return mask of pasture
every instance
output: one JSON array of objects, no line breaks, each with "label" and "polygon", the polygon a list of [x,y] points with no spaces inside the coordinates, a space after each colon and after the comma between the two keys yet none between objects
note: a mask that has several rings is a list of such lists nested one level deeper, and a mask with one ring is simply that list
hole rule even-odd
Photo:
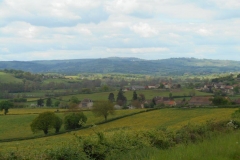
[{"label": "pasture", "polygon": [[14,77],[13,75],[7,73],[1,72],[0,73],[0,82],[3,83],[22,83],[22,80]]},{"label": "pasture", "polygon": [[[63,144],[68,143],[76,141],[75,136],[73,135],[86,136],[90,136],[98,132],[103,132],[110,133],[117,130],[143,130],[157,128],[166,128],[173,131],[176,130],[189,123],[198,124],[204,123],[209,120],[217,121],[222,120],[230,120],[230,115],[237,109],[225,108],[213,108],[215,109],[207,108],[183,109],[172,108],[167,109],[163,109],[147,112],[142,113],[120,119],[90,128],[76,131],[69,132],[64,134],[46,137],[29,140],[8,142],[2,142],[1,145],[0,152],[5,152],[10,149],[15,150],[28,151],[31,145],[31,152],[39,151],[44,150],[48,148],[56,147]],[[29,125],[31,121],[36,115],[10,115],[8,116],[0,116],[0,120],[5,127],[0,126],[1,129],[0,134],[1,132],[0,138],[11,136],[13,137],[28,136],[33,136],[33,134],[31,133]],[[85,113],[88,117],[88,124],[93,124],[104,119],[101,117],[95,118],[91,112]],[[116,116],[127,114],[138,111],[139,110],[121,110]],[[18,134],[11,134],[11,132],[15,132]],[[61,117],[65,114],[60,113]]]},{"label": "pasture", "polygon": [[[57,110],[55,109],[11,109],[11,111],[8,116],[3,116],[5,115],[0,116],[0,140],[5,139],[20,138],[24,138],[45,135],[41,132],[34,134],[33,134],[30,128],[30,125],[33,119],[37,117],[39,113],[41,113],[47,111],[51,111],[53,112]],[[84,113],[87,117],[88,119],[86,125],[91,125],[100,122],[104,121],[104,117],[95,117],[91,111],[84,111]],[[137,112],[139,112],[139,110],[117,110],[114,115],[109,115],[108,119],[109,119]],[[56,113],[57,115],[63,119],[66,114],[68,114],[68,110],[63,109],[59,109],[60,113]],[[60,131],[61,132],[65,131],[66,130],[62,127]],[[51,132],[54,133],[54,131]]]}]

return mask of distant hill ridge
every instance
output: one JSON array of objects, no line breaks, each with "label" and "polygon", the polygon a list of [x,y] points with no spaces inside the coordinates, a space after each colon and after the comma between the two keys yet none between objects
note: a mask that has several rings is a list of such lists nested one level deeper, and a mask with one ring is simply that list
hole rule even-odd
[{"label": "distant hill ridge", "polygon": [[236,72],[240,71],[240,61],[220,60],[203,59],[189,58],[175,58],[156,60],[145,60],[137,58],[131,57],[132,58],[108,57],[110,58],[88,59],[59,60],[47,60],[25,61],[0,61],[0,69],[13,69],[27,71],[37,73],[42,73],[53,72],[65,74],[91,73],[126,73],[134,74],[169,75],[176,75],[191,74],[195,75],[215,73],[232,72]]}]

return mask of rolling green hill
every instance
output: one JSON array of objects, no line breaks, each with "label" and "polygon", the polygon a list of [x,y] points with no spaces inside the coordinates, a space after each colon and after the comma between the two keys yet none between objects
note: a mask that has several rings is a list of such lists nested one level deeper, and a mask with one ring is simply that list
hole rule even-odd
[{"label": "rolling green hill", "polygon": [[187,58],[176,58],[157,60],[145,60],[134,58],[124,58],[112,57],[114,58],[94,59],[87,59],[65,60],[27,61],[23,62],[17,61],[0,61],[0,69],[15,69],[33,72],[38,73],[45,73],[50,72],[61,73],[71,75],[81,73],[122,73],[141,74],[164,75],[185,75],[183,74],[201,75],[214,73],[233,72],[238,72],[240,69],[240,61],[218,60],[203,59]]},{"label": "rolling green hill", "polygon": [[0,73],[0,82],[3,83],[22,83],[22,79],[15,78],[12,74],[1,72]]}]

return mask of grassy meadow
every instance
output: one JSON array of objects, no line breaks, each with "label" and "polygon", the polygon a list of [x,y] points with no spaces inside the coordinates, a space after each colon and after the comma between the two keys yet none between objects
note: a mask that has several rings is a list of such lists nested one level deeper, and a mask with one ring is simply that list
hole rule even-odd
[{"label": "grassy meadow", "polygon": [[[144,130],[158,128],[166,128],[173,131],[176,130],[189,123],[198,124],[204,123],[208,120],[212,120],[216,121],[223,120],[230,120],[230,115],[237,109],[226,108],[216,109],[206,108],[184,109],[171,108],[169,109],[163,109],[147,112],[142,113],[120,119],[90,128],[76,131],[69,132],[64,134],[40,138],[30,140],[7,142],[2,142],[1,145],[0,152],[5,152],[9,150],[9,149],[14,150],[18,149],[24,152],[28,150],[31,145],[31,152],[42,150],[58,146],[76,140],[74,135],[85,136],[90,136],[98,132],[102,132],[109,133],[120,130],[131,130],[135,131],[140,130]],[[1,139],[8,138],[21,137],[34,136],[30,129],[31,120],[35,118],[38,114],[26,114],[24,115],[14,115],[0,116],[0,120],[2,125],[0,127],[0,135]],[[103,120],[103,117],[94,117],[93,113],[89,112],[85,112],[88,118],[87,124],[93,124]],[[121,110],[113,116],[109,117],[110,118],[116,117],[121,115],[128,114],[139,111],[140,110]],[[59,116],[63,117],[65,113],[59,113]],[[39,134],[44,134],[40,132]]]},{"label": "grassy meadow", "polygon": [[5,83],[22,83],[22,80],[14,77],[13,75],[7,73],[1,72],[0,73],[0,82]]},{"label": "grassy meadow", "polygon": [[[35,134],[33,134],[30,128],[30,125],[33,119],[37,117],[39,113],[41,113],[45,111],[51,111],[53,112],[57,110],[55,109],[11,109],[11,111],[9,115],[5,116],[4,115],[0,116],[0,140],[4,139],[21,138],[31,137],[45,135],[41,132],[39,132]],[[87,117],[88,119],[86,125],[91,125],[100,122],[104,121],[104,117],[95,117],[92,112],[88,111],[84,111],[84,113]],[[139,112],[139,110],[117,110],[114,115],[109,115],[108,119],[109,119],[129,114],[137,112]],[[68,114],[67,110],[62,109],[58,110],[65,113],[56,113],[57,115],[63,119],[66,114]],[[66,130],[62,127],[60,131],[61,132],[65,131]],[[53,129],[51,132],[54,133]]]}]

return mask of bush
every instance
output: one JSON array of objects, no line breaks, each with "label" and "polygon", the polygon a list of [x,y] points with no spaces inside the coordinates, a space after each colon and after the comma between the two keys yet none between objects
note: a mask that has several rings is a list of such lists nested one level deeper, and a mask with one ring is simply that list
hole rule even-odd
[{"label": "bush", "polygon": [[217,122],[209,121],[206,124],[202,125],[197,125],[189,124],[183,127],[179,130],[176,133],[174,140],[177,143],[186,143],[184,144],[192,143],[200,141],[203,141],[204,138],[207,138],[217,133],[221,133],[228,132],[234,129],[234,127],[229,127],[226,125],[230,122],[224,121]]},{"label": "bush", "polygon": [[237,119],[240,120],[240,108],[234,112],[231,116],[233,119]]},{"label": "bush", "polygon": [[190,124],[189,124],[185,126],[181,128],[181,129],[176,132],[176,137],[175,135],[174,141],[177,143],[182,143],[187,144],[191,142],[192,142],[202,141],[204,136],[205,138],[205,133],[207,132],[207,128],[206,125],[201,126]]},{"label": "bush", "polygon": [[173,133],[161,130],[150,130],[146,132],[143,132],[143,136],[147,138],[151,145],[151,146],[156,147],[162,149],[168,149],[170,147],[174,146],[175,144],[174,140],[173,142],[173,137],[174,137]]},{"label": "bush", "polygon": [[108,137],[104,137],[106,136],[100,132],[95,134],[98,136],[93,137],[89,137],[85,139],[84,138],[82,142],[83,148],[84,153],[91,159],[103,160],[112,155],[120,154],[124,153],[128,151],[134,150],[145,147],[146,146],[150,146],[146,140],[147,139],[140,139],[135,133],[131,132],[124,132],[120,131],[122,132],[114,132],[113,135],[108,135]]},{"label": "bush", "polygon": [[82,112],[80,113],[72,113],[66,116],[65,117],[64,122],[64,126],[66,130],[69,130],[79,128],[83,126],[83,124],[85,124],[87,120],[87,118]]},{"label": "bush", "polygon": [[67,145],[69,146],[65,146],[58,148],[54,149],[46,150],[44,154],[45,154],[45,158],[43,159],[50,160],[87,160],[86,155],[82,152],[81,152],[79,148],[75,146],[74,147]]}]

